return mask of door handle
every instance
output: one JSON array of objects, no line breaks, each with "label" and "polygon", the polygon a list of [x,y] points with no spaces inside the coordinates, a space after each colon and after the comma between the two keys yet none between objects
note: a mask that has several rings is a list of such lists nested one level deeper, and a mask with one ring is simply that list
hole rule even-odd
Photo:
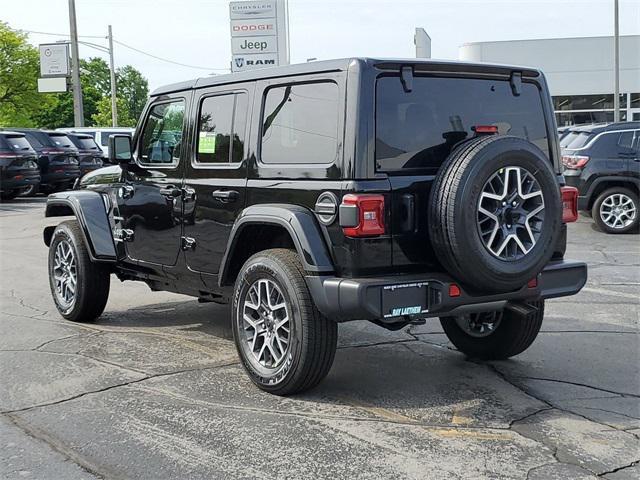
[{"label": "door handle", "polygon": [[171,185],[170,186],[164,187],[159,190],[160,194],[164,196],[172,198],[176,198],[182,195],[182,190]]},{"label": "door handle", "polygon": [[213,198],[222,202],[228,203],[235,202],[239,197],[239,192],[232,190],[217,190],[212,193]]}]

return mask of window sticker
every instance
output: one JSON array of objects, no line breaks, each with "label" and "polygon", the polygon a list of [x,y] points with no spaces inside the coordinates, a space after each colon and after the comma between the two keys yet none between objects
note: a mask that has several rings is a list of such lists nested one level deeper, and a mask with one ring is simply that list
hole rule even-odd
[{"label": "window sticker", "polygon": [[216,134],[213,132],[200,132],[199,135],[198,153],[207,154],[215,154],[216,150]]}]

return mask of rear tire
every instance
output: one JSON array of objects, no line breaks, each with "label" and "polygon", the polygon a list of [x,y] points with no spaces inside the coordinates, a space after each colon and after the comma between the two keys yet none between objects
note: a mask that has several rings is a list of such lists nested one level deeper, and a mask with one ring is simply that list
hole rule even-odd
[{"label": "rear tire", "polygon": [[270,249],[256,254],[249,258],[239,272],[234,291],[232,310],[232,328],[235,342],[242,364],[252,381],[262,390],[278,395],[289,395],[314,388],[328,373],[334,360],[337,344],[337,324],[319,313],[312,299],[304,278],[304,271],[296,253],[286,249]]},{"label": "rear tire", "polygon": [[55,305],[61,315],[66,319],[77,322],[93,322],[102,314],[108,300],[110,285],[110,272],[104,265],[92,262],[86,247],[80,225],[74,219],[60,223],[56,228],[53,234],[49,250],[49,282]]},{"label": "rear tire", "polygon": [[[599,195],[594,203],[592,211],[592,217],[595,223],[600,230],[606,233],[615,234],[621,234],[638,231],[640,215],[640,207],[637,193],[627,188],[621,187],[614,187],[604,191]],[[615,214],[615,208],[619,208],[620,214]]]},{"label": "rear tire", "polygon": [[[527,320],[517,317],[506,309],[503,313],[495,329],[487,334],[488,330],[474,334],[470,334],[468,330],[463,328],[459,325],[467,320],[468,315],[463,319],[459,317],[442,317],[440,321],[446,335],[453,345],[460,351],[470,357],[485,360],[496,360],[505,359],[519,354],[526,350],[535,340],[540,330],[544,315],[544,300],[528,302],[528,304],[537,308],[537,312]],[[483,320],[482,314],[474,314],[478,320]]]}]

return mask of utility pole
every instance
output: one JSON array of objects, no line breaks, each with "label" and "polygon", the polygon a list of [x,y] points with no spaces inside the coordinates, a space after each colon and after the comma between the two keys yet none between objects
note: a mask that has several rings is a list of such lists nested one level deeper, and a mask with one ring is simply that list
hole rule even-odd
[{"label": "utility pole", "polygon": [[69,0],[69,9],[70,31],[72,55],[72,83],[73,93],[74,115],[74,123],[76,127],[80,127],[84,126],[83,98],[80,80],[80,67],[78,41],[77,26],[76,21],[75,0]]},{"label": "utility pole", "polygon": [[117,114],[116,91],[116,81],[114,61],[113,39],[112,32],[112,26],[108,24],[109,59],[110,57],[110,73],[111,95],[112,126],[117,128]]},{"label": "utility pole", "polygon": [[614,122],[620,122],[620,99],[619,70],[619,4],[618,0],[614,0]]}]

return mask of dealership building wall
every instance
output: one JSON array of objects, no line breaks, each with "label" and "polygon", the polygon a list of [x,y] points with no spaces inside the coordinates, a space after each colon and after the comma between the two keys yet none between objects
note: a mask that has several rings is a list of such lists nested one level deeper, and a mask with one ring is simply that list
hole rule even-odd
[{"label": "dealership building wall", "polygon": [[[505,41],[468,43],[459,47],[459,59],[467,61],[511,64],[537,67],[543,71],[547,79],[553,100],[559,126],[574,124],[608,121],[613,121],[614,75],[613,67],[614,49],[614,37],[582,37],[573,38]],[[640,120],[640,35],[620,36],[620,104],[622,120]]]}]

